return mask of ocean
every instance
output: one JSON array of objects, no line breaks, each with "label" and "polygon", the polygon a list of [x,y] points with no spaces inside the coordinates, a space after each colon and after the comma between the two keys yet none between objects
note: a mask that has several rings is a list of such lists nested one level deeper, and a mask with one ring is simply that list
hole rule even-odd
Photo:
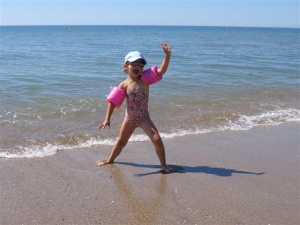
[{"label": "ocean", "polygon": [[[70,151],[77,148],[87,148],[93,146],[100,149],[104,145],[113,145],[116,141],[125,111],[125,101],[120,109],[116,109],[111,119],[111,128],[99,131],[96,127],[103,122],[107,108],[106,97],[112,87],[116,86],[127,77],[123,72],[123,59],[129,51],[137,50],[142,52],[148,63],[147,68],[153,65],[160,65],[164,54],[160,46],[161,41],[172,45],[172,55],[169,68],[162,81],[150,87],[149,109],[151,117],[164,139],[190,135],[229,131],[242,132],[257,126],[277,125],[293,121],[300,121],[300,98],[299,94],[300,74],[300,29],[276,28],[166,26],[0,26],[0,85],[1,111],[0,158],[29,158],[50,156],[60,151]],[[138,128],[129,142],[147,141],[148,137]]]}]

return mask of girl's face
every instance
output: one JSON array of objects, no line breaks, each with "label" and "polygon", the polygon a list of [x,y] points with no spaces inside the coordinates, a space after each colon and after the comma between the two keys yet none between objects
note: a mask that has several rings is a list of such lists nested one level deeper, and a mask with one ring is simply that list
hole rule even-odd
[{"label": "girl's face", "polygon": [[129,75],[135,78],[138,78],[141,74],[143,72],[143,68],[145,64],[144,65],[144,61],[143,59],[139,59],[133,62],[126,62],[128,63],[124,64],[124,67],[127,71]]}]

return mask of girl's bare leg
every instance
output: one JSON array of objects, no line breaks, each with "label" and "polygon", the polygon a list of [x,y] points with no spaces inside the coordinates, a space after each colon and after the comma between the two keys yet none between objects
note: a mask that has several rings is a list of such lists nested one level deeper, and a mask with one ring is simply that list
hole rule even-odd
[{"label": "girl's bare leg", "polygon": [[161,166],[162,170],[167,173],[171,173],[172,172],[170,168],[169,169],[166,163],[166,161],[165,150],[163,142],[159,134],[157,129],[151,119],[149,118],[150,119],[146,119],[141,125],[141,127],[147,135],[151,140],[155,147],[156,153],[159,159]]},{"label": "girl's bare leg", "polygon": [[129,139],[133,133],[135,129],[134,125],[133,125],[125,118],[122,125],[119,133],[119,137],[117,142],[113,148],[109,157],[108,160],[104,161],[100,161],[96,164],[99,166],[101,166],[107,164],[113,163],[113,162],[117,156],[121,153],[122,150],[126,145]]}]

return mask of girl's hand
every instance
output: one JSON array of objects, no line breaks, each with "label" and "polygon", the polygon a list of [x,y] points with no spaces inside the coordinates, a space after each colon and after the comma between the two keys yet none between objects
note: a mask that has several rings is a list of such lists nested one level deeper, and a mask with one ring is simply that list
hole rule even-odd
[{"label": "girl's hand", "polygon": [[103,131],[106,127],[107,125],[110,129],[110,121],[109,120],[105,120],[102,124],[99,125],[98,129],[100,130],[102,127]]},{"label": "girl's hand", "polygon": [[166,55],[170,55],[171,53],[171,45],[168,46],[167,43],[163,43],[165,42],[161,43],[161,45]]}]

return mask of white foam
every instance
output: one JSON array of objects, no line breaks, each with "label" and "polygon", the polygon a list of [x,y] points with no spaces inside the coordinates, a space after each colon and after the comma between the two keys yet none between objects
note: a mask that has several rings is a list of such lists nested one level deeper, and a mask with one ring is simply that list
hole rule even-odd
[{"label": "white foam", "polygon": [[228,129],[235,130],[247,130],[257,126],[266,125],[278,125],[287,122],[299,122],[300,120],[300,110],[290,108],[288,109],[281,109],[273,111],[269,111],[261,114],[259,115],[251,116],[241,115],[238,121],[236,122],[230,122],[229,125]]},{"label": "white foam", "polygon": [[[229,130],[248,130],[254,127],[265,125],[277,125],[288,122],[300,122],[300,110],[290,108],[288,109],[280,109],[278,110],[265,112],[261,114],[248,116],[246,115],[240,115],[240,118],[236,121],[230,121],[226,124],[222,126],[211,127],[205,129],[197,127],[193,129],[187,130],[174,130],[169,133],[160,133],[161,137],[166,139],[170,139],[183,136],[190,135],[194,135],[207,133],[224,131]],[[44,146],[18,147],[20,152],[16,153],[12,153],[3,151],[0,150],[0,158],[26,158],[43,157],[50,156],[55,154],[59,151],[68,150],[79,148],[83,148],[101,145],[114,145],[117,139],[105,139],[103,140],[92,138],[91,139],[78,145],[62,145],[48,144]],[[138,134],[132,136],[128,142],[142,142],[150,140],[146,135],[142,134]]]},{"label": "white foam", "polygon": [[50,156],[55,154],[59,151],[68,150],[79,148],[83,148],[95,146],[100,145],[112,145],[114,144],[116,140],[110,139],[100,140],[92,139],[78,145],[62,145],[48,144],[44,147],[38,146],[24,147],[20,147],[20,152],[16,153],[2,152],[0,152],[0,158],[28,158],[43,157]]},{"label": "white foam", "polygon": [[16,153],[2,152],[0,152],[0,157],[5,158],[27,158],[42,157],[54,155],[57,151],[57,146],[46,145],[46,146],[41,148],[41,147],[34,146],[30,147],[19,147],[20,151],[21,152]]}]

